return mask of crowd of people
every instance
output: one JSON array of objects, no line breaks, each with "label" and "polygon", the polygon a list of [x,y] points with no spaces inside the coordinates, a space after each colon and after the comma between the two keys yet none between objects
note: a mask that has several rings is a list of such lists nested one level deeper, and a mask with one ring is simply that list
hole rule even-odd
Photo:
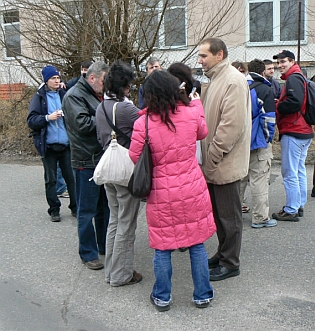
[{"label": "crowd of people", "polygon": [[[103,62],[83,61],[81,75],[66,83],[61,82],[60,72],[50,64],[42,69],[43,83],[31,100],[27,120],[36,147],[42,158],[48,214],[53,222],[61,222],[58,180],[58,166],[69,196],[70,215],[77,218],[79,246],[79,255],[83,263],[91,270],[105,269],[105,281],[114,287],[137,284],[143,279],[142,274],[134,270],[134,250],[140,199],[133,197],[125,186],[114,184],[96,185],[92,178],[95,167],[111,141],[112,129],[116,132],[118,143],[128,149],[131,160],[136,163],[143,149],[147,124],[153,165],[152,188],[146,200],[149,245],[154,251],[153,266],[155,279],[150,296],[151,303],[161,312],[169,310],[172,299],[172,270],[171,255],[174,250],[189,251],[194,291],[191,299],[197,308],[206,308],[214,297],[212,282],[240,275],[240,257],[243,223],[242,212],[249,212],[249,207],[244,204],[245,188],[250,189],[252,200],[252,229],[276,227],[278,221],[297,222],[303,215],[307,194],[305,159],[314,134],[311,125],[307,124],[303,116],[306,105],[305,94],[306,84],[292,51],[285,50],[273,56],[284,83],[283,88],[274,78],[274,63],[270,60],[254,59],[248,63],[237,61],[229,63],[228,50],[222,39],[208,37],[199,44],[198,61],[209,81],[201,84],[193,77],[191,68],[183,63],[174,63],[164,70],[156,57],[149,58],[146,65],[147,75],[139,89],[138,108],[130,98],[130,92],[135,76],[131,65],[118,60],[109,67]],[[282,160],[282,174],[286,197],[285,206],[270,216],[268,195],[272,154],[272,142],[276,124],[278,128]],[[204,244],[215,232],[218,239],[217,251],[208,256]],[[104,264],[99,258],[104,254]]]}]

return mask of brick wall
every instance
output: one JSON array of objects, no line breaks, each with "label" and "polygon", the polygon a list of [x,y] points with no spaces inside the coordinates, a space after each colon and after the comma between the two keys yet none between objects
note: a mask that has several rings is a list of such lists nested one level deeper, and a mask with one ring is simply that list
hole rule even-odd
[{"label": "brick wall", "polygon": [[17,83],[13,84],[0,84],[0,100],[10,100],[18,98],[23,94],[23,88],[24,90],[26,86],[25,83]]}]

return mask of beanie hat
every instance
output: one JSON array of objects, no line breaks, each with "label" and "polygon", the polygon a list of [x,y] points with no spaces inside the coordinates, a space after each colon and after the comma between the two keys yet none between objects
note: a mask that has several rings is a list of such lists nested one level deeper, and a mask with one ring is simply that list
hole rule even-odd
[{"label": "beanie hat", "polygon": [[60,76],[60,74],[58,70],[53,66],[49,65],[48,65],[42,69],[42,74],[45,84],[51,77],[56,76]]}]

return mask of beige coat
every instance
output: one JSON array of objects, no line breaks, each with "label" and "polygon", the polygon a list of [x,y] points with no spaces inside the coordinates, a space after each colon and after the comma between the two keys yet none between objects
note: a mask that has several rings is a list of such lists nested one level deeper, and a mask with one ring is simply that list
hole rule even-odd
[{"label": "beige coat", "polygon": [[209,131],[208,135],[201,143],[203,161],[202,168],[207,182],[213,184],[222,185],[234,182],[245,177],[248,173],[250,150],[251,126],[251,103],[249,87],[245,77],[238,70],[231,66],[227,58],[205,73],[210,78],[211,82],[202,85],[201,99],[205,110],[205,116]]}]

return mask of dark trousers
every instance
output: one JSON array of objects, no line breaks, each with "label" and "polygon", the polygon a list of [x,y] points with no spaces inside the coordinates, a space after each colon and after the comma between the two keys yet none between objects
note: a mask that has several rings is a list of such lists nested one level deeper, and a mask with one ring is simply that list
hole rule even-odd
[{"label": "dark trousers", "polygon": [[76,194],[75,181],[71,164],[71,158],[70,147],[66,147],[63,151],[57,152],[47,147],[47,151],[42,159],[44,167],[44,172],[46,196],[47,201],[49,205],[48,213],[50,214],[55,211],[59,212],[61,203],[57,195],[56,189],[57,171],[57,162],[58,162],[64,179],[66,183],[70,199],[69,209],[75,213],[76,213]]},{"label": "dark trousers", "polygon": [[243,225],[240,192],[240,181],[235,182],[223,185],[217,185],[208,183],[208,187],[210,194],[215,222],[217,227],[217,235],[219,243],[217,252],[213,257],[220,259],[219,264],[230,269],[235,269],[239,268],[240,262],[239,258],[241,246],[242,232]]}]

